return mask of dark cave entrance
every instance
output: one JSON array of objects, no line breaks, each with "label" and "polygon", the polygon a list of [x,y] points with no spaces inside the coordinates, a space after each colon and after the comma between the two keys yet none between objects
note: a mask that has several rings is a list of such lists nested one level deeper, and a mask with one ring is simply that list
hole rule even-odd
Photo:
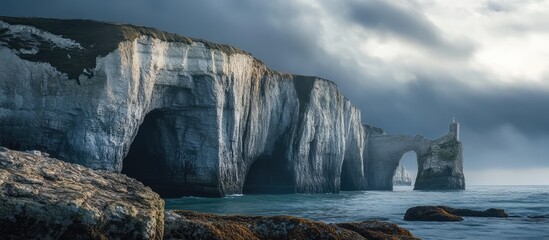
[{"label": "dark cave entrance", "polygon": [[154,110],[145,116],[143,123],[139,127],[138,132],[130,147],[129,151],[123,161],[123,167],[121,173],[138,180],[147,186],[151,187],[153,191],[157,192],[163,197],[171,195],[174,189],[170,189],[169,175],[166,161],[165,146],[161,146],[162,140],[162,134],[166,133],[161,129],[163,125],[162,119],[166,116],[159,110]]},{"label": "dark cave entrance", "polygon": [[294,178],[290,170],[288,162],[285,158],[265,156],[261,156],[253,162],[248,171],[243,188],[243,194],[270,194],[293,193],[295,192]]},{"label": "dark cave entrance", "polygon": [[[352,191],[361,190],[362,188],[361,183],[357,181],[357,178],[352,175],[353,170],[354,170],[352,165],[349,160],[344,160],[342,165],[340,181],[340,190],[343,191]],[[363,178],[358,178],[358,179],[362,179]]]}]

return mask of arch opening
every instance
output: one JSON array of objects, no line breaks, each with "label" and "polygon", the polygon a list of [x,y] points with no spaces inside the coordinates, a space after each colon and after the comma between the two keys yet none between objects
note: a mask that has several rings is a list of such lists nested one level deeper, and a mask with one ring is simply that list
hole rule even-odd
[{"label": "arch opening", "polygon": [[402,155],[401,160],[400,158],[399,164],[394,173],[393,178],[393,186],[398,188],[407,189],[412,189],[416,181],[418,169],[418,162],[417,155],[415,151],[409,151]]},{"label": "arch opening", "polygon": [[293,177],[290,170],[289,165],[286,159],[268,156],[260,156],[252,163],[248,170],[246,178],[242,189],[243,194],[270,194],[295,193]]}]

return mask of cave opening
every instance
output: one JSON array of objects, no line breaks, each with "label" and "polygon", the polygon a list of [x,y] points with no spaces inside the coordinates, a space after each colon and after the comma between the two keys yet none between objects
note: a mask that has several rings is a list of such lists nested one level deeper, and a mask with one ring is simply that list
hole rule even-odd
[{"label": "cave opening", "polygon": [[295,187],[293,175],[291,173],[287,159],[268,156],[261,156],[255,160],[249,168],[243,187],[243,194],[270,194],[293,193],[295,192]]},{"label": "cave opening", "polygon": [[[353,170],[354,170],[352,165],[350,161],[346,159],[344,159],[342,166],[340,180],[340,190],[343,191],[348,191],[361,190],[361,186],[356,177],[354,178],[352,174]],[[360,179],[362,178],[357,178]]]},{"label": "cave opening", "polygon": [[152,190],[158,193],[163,197],[171,195],[174,191],[169,189],[169,183],[166,160],[165,147],[161,145],[163,117],[165,116],[161,110],[154,110],[145,116],[143,123],[141,124],[126,156],[123,161],[123,167],[121,173],[138,180],[147,186],[151,187]]},{"label": "cave opening", "polygon": [[411,151],[404,153],[398,164],[403,167],[403,170],[397,168],[394,173],[393,178],[393,187],[397,187],[400,189],[407,189],[411,190],[414,185],[416,181],[418,169],[418,162],[417,155],[415,151]]}]

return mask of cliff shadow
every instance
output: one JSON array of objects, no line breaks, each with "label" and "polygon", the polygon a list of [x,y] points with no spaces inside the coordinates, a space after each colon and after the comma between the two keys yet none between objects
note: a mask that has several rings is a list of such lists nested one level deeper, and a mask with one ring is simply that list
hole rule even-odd
[{"label": "cliff shadow", "polygon": [[163,146],[160,145],[161,133],[159,128],[160,120],[164,115],[161,111],[155,110],[146,115],[143,122],[140,126],[136,136],[130,146],[129,151],[124,159],[121,173],[125,174],[140,181],[147,186],[151,187],[156,192],[162,195],[166,195],[161,184],[165,184],[167,180],[164,176],[168,175],[166,165],[165,153],[163,151]]},{"label": "cliff shadow", "polygon": [[122,164],[122,173],[140,181],[164,198],[169,198],[187,196],[198,196],[217,197],[221,196],[218,186],[218,180],[215,166],[206,161],[204,153],[210,153],[217,147],[212,144],[211,134],[206,134],[206,128],[211,129],[211,125],[204,124],[201,117],[204,113],[199,110],[185,109],[156,109],[147,114],[139,128],[137,133]]},{"label": "cliff shadow", "polygon": [[286,160],[279,158],[275,158],[268,156],[261,156],[253,162],[248,171],[242,190],[243,194],[270,194],[293,193],[295,192],[295,184],[293,180],[293,176],[290,171],[288,162]]},{"label": "cliff shadow", "polygon": [[364,183],[363,176],[360,176],[360,169],[356,168],[356,163],[354,163],[350,160],[344,159],[341,170],[340,181],[340,191],[355,191],[364,189]]}]

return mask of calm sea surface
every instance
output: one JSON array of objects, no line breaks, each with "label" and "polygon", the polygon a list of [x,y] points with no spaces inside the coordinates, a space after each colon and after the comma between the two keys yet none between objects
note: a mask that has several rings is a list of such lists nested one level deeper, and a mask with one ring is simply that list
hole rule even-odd
[{"label": "calm sea surface", "polygon": [[[415,236],[425,239],[549,239],[549,186],[469,186],[463,191],[412,191],[412,187],[395,187],[395,191],[372,191],[342,192],[338,194],[299,194],[277,195],[247,195],[231,196],[223,198],[208,198],[186,197],[178,199],[166,199],[166,209],[184,209],[210,213],[227,214],[260,215],[264,216],[275,215],[289,215],[307,218],[331,223],[336,222],[371,220],[382,220],[392,222],[410,230]],[[488,208],[504,208],[512,217],[504,219],[498,218],[479,218],[465,217],[465,221],[448,223],[432,222],[408,222],[402,220],[405,212],[409,208],[418,205],[445,205],[458,208],[466,208],[478,210],[484,210]],[[528,218],[528,216],[543,216],[546,218]]]}]

